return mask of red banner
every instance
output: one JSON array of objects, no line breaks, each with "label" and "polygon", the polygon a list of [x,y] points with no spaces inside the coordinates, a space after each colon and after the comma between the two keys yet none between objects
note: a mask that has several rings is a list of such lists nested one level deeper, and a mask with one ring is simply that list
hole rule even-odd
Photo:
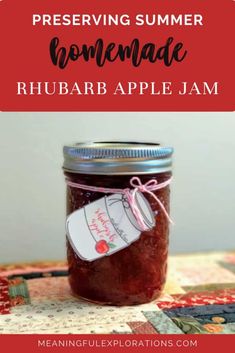
[{"label": "red banner", "polygon": [[233,34],[235,2],[231,0],[190,0],[170,1],[152,0],[129,2],[125,0],[113,1],[90,1],[60,0],[56,1],[2,0],[0,4],[1,51],[1,77],[0,110],[5,111],[163,111],[202,111],[234,111],[234,53]]},{"label": "red banner", "polygon": [[139,352],[154,353],[158,352],[165,353],[204,353],[208,352],[219,353],[224,350],[228,353],[233,352],[234,342],[234,335],[146,335],[10,335],[2,335],[0,338],[1,349],[3,352],[10,353],[14,352],[20,348],[25,353],[39,353],[50,352],[54,353],[61,352],[87,352],[91,353],[102,352],[125,352],[134,353]]}]

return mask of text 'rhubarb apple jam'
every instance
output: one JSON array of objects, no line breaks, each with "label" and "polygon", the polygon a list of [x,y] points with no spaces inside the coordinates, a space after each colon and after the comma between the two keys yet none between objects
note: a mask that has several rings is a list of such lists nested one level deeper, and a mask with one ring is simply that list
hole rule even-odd
[{"label": "text 'rhubarb apple jam'", "polygon": [[169,230],[169,202],[173,148],[169,147],[163,147],[158,144],[150,143],[120,142],[95,142],[77,144],[64,147],[64,163],[63,167],[67,186],[67,218],[66,222],[67,244],[67,252],[69,271],[69,280],[73,293],[81,298],[101,304],[118,305],[130,305],[146,303],[158,298],[162,290],[166,278]]}]

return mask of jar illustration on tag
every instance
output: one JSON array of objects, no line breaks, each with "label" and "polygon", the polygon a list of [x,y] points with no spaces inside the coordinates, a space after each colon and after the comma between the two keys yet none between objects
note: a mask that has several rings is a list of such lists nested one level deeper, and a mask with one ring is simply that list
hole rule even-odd
[{"label": "jar illustration on tag", "polygon": [[[125,194],[115,194],[107,195],[95,201],[88,204],[82,208],[75,211],[67,217],[66,224],[66,230],[68,239],[76,254],[82,259],[88,261],[93,261],[102,257],[111,255],[125,248],[138,239],[143,231],[139,225]],[[137,207],[145,226],[146,231],[152,229],[155,225],[155,216],[151,208],[149,203],[140,191],[135,193],[135,207]],[[78,236],[82,233],[83,237]]]}]

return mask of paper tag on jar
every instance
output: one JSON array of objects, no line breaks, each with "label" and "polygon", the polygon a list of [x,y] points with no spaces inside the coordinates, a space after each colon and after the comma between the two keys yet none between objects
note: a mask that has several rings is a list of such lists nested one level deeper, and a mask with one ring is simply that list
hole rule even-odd
[{"label": "paper tag on jar", "polygon": [[[139,239],[141,232],[140,228],[125,195],[121,194],[113,194],[97,200],[77,210],[68,216],[66,223],[66,229],[68,240],[76,253],[82,260],[92,261],[110,255],[127,247],[133,242]],[[141,192],[136,192],[135,198],[136,204],[142,215],[146,228],[150,229],[154,227],[155,223],[155,218],[152,210],[148,202]]]}]

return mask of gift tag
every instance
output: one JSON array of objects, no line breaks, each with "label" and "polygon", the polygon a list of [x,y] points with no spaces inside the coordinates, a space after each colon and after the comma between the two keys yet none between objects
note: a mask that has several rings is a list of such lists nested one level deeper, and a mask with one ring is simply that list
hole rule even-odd
[{"label": "gift tag", "polygon": [[[91,203],[82,208],[77,210],[68,216],[66,223],[67,236],[75,252],[82,260],[93,261],[104,256],[108,256],[127,247],[133,242],[140,238],[141,230],[129,204],[124,194],[111,194]],[[141,192],[136,192],[135,197],[135,202],[142,216],[147,229],[153,228],[155,224],[155,218],[149,203]]]}]

